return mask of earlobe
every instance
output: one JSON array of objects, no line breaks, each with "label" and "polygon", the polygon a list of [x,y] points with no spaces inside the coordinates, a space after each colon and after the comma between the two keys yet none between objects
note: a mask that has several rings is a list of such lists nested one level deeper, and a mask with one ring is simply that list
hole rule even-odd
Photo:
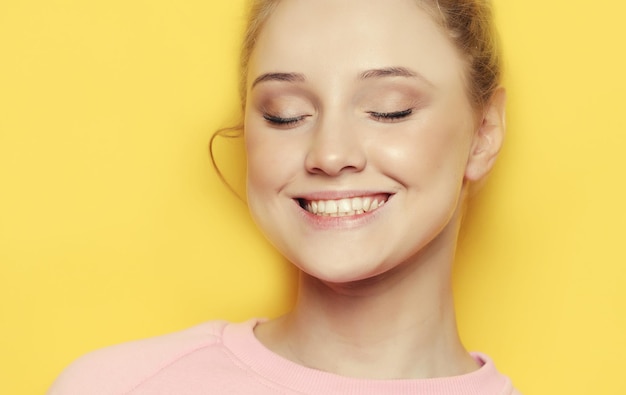
[{"label": "earlobe", "polygon": [[466,168],[465,175],[466,180],[473,182],[481,181],[491,170],[502,146],[505,132],[505,115],[506,93],[504,87],[499,87],[494,93],[484,112],[483,118],[474,136],[472,147]]}]

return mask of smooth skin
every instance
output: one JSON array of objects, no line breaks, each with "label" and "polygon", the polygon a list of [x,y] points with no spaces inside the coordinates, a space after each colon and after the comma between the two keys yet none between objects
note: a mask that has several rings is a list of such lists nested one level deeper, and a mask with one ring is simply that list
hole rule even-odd
[{"label": "smooth skin", "polygon": [[[264,26],[251,57],[245,119],[245,135],[248,160],[248,202],[253,217],[268,239],[301,271],[299,294],[294,310],[282,317],[256,326],[255,335],[273,352],[305,366],[352,377],[384,379],[446,377],[467,373],[479,368],[458,339],[450,279],[463,204],[470,185],[486,177],[500,149],[504,131],[504,92],[499,89],[483,111],[477,111],[468,98],[465,62],[446,34],[414,0],[283,0]],[[386,203],[372,212],[339,217],[319,216],[304,209],[311,201],[374,197]]]}]

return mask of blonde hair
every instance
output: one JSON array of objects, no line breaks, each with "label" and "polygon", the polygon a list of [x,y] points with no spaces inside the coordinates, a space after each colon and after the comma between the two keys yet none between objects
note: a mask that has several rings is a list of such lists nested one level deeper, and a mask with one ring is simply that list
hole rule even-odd
[{"label": "blonde hair", "polygon": [[[489,0],[416,0],[448,34],[466,61],[468,67],[467,74],[468,93],[473,105],[477,110],[481,110],[489,100],[500,83],[501,75],[501,59],[497,37],[493,23],[491,6]],[[281,0],[252,0],[247,26],[241,51],[240,64],[240,96],[243,110],[245,108],[247,90],[248,64],[255,47],[256,41],[265,23]]]}]

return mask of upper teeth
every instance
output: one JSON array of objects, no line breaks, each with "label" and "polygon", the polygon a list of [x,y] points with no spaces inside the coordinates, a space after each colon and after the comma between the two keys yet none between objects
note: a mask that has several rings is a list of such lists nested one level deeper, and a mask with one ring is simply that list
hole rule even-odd
[{"label": "upper teeth", "polygon": [[381,197],[355,197],[353,198],[334,200],[329,200],[307,201],[304,208],[308,211],[314,214],[324,216],[346,216],[360,214],[372,211],[385,204],[385,199]]}]

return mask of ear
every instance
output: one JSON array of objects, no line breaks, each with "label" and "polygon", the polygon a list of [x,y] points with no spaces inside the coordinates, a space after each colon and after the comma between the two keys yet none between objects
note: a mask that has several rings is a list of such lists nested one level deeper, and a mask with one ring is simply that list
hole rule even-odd
[{"label": "ear", "polygon": [[465,180],[472,182],[476,182],[482,180],[490,171],[494,164],[503,142],[505,131],[505,115],[506,93],[503,87],[499,87],[494,93],[485,109],[481,122],[473,138],[471,150],[465,172]]}]

